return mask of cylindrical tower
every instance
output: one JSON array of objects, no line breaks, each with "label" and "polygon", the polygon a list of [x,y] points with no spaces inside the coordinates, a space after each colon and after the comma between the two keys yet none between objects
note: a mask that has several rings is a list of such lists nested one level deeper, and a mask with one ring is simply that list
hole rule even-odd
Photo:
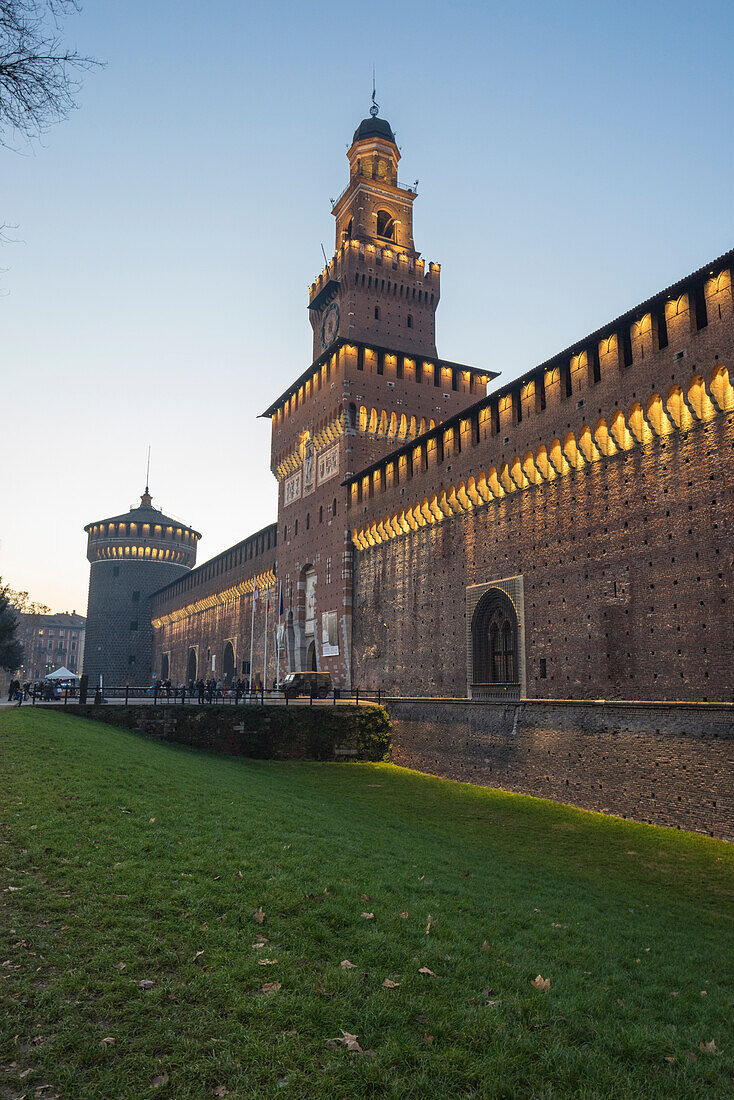
[{"label": "cylindrical tower", "polygon": [[149,685],[152,674],[152,630],[150,600],[152,593],[174,580],[194,566],[200,533],[154,508],[147,486],[139,504],[127,513],[91,523],[85,527],[88,537],[87,557],[91,564],[83,671],[89,676],[90,687],[98,685],[100,674],[105,685]]}]

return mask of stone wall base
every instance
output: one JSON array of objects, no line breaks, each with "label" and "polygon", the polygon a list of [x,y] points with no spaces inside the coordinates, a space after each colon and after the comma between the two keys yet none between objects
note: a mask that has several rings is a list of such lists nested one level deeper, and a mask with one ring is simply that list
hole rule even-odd
[{"label": "stone wall base", "polygon": [[705,833],[725,839],[734,840],[734,704],[579,701],[468,702],[464,700],[402,699],[385,702],[392,721],[393,762],[435,775],[549,799],[640,821]]}]

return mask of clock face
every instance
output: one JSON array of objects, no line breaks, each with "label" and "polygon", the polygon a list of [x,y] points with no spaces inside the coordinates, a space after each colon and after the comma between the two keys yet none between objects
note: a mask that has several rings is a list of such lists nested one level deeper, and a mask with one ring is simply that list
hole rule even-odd
[{"label": "clock face", "polygon": [[321,345],[322,349],[326,349],[336,337],[339,327],[339,308],[337,303],[333,302],[328,307],[323,316],[320,333]]}]

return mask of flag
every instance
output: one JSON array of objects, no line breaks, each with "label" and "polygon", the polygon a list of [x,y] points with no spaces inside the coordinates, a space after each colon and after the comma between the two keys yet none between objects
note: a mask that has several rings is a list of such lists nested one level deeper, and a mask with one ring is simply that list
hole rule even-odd
[{"label": "flag", "polygon": [[270,608],[269,591],[269,581],[268,579],[266,590],[266,613],[269,613]]},{"label": "flag", "polygon": [[254,584],[253,595],[253,608],[256,608],[259,597],[259,592],[256,580]]},{"label": "flag", "polygon": [[279,614],[279,616],[282,616],[284,611],[284,603],[282,587],[282,583],[281,581],[280,588]]}]

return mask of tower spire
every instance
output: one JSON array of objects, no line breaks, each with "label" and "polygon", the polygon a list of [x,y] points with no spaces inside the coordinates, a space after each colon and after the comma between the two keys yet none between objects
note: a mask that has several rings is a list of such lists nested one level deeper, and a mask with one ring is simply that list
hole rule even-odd
[{"label": "tower spire", "polygon": [[373,80],[372,97],[371,95],[372,102],[369,111],[371,117],[376,117],[379,112],[379,106],[376,101],[375,67],[373,64]]},{"label": "tower spire", "polygon": [[148,451],[146,473],[146,478],[145,491],[141,498],[141,507],[148,508],[152,507],[152,498],[149,492],[149,479],[150,463],[151,447],[149,444]]}]

